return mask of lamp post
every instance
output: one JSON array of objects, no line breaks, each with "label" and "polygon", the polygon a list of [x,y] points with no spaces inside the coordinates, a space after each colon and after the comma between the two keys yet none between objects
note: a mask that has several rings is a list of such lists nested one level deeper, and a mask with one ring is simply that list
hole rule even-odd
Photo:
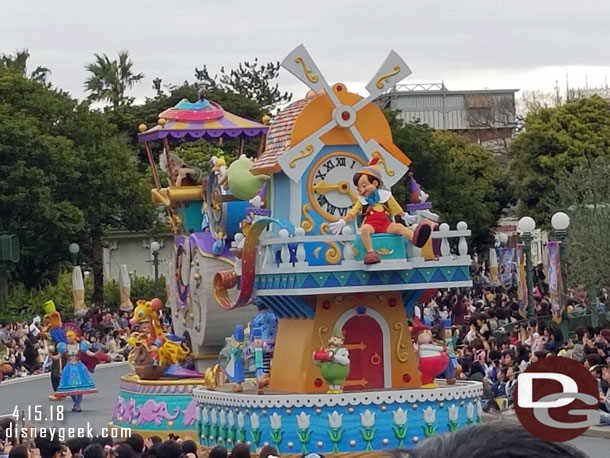
[{"label": "lamp post", "polygon": [[[557,212],[551,217],[551,222],[554,232],[555,239],[559,242],[560,256],[561,261],[560,266],[563,282],[561,294],[564,295],[565,293],[566,271],[564,267],[565,244],[564,243],[567,233],[567,229],[570,223],[570,218],[565,212]],[[566,318],[567,316],[564,311],[560,327],[565,341],[568,339],[569,329],[568,322]]]},{"label": "lamp post", "polygon": [[560,251],[562,258],[565,252],[565,248],[564,243],[567,233],[567,229],[570,223],[570,218],[566,213],[562,212],[556,212],[551,219],[551,224],[554,230],[554,234],[556,239],[560,242]]},{"label": "lamp post", "polygon": [[518,224],[518,228],[522,233],[521,237],[523,242],[526,259],[526,274],[528,294],[527,305],[527,316],[531,317],[535,315],[534,302],[533,268],[531,255],[532,232],[536,229],[536,224],[533,218],[526,216],[519,220]]},{"label": "lamp post", "polygon": [[77,265],[78,255],[80,248],[78,244],[76,243],[71,243],[69,246],[69,251],[71,255],[73,265],[75,266]]},{"label": "lamp post", "polygon": [[153,258],[154,274],[154,294],[155,298],[158,297],[158,267],[159,263],[158,258],[159,253],[160,245],[157,241],[153,241],[150,246],[152,253]]}]

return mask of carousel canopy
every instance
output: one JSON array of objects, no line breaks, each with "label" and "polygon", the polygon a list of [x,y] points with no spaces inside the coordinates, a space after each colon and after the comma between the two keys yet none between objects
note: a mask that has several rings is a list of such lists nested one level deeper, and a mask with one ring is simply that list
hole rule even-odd
[{"label": "carousel canopy", "polygon": [[220,138],[253,137],[266,134],[268,127],[260,123],[255,122],[226,111],[219,104],[207,100],[203,100],[193,103],[183,100],[176,105],[162,112],[159,116],[158,125],[148,130],[142,124],[139,136],[139,142],[145,142],[164,139],[181,139],[186,137],[192,139],[198,139],[202,138],[212,140]]}]

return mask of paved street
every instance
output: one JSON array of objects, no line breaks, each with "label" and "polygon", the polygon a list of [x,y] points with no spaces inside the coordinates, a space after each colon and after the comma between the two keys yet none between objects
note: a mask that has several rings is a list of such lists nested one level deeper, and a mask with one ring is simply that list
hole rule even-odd
[{"label": "paved street", "polygon": [[[57,423],[49,426],[84,427],[89,422],[91,426],[98,431],[107,424],[111,418],[113,405],[119,388],[119,377],[130,370],[127,365],[109,367],[99,366],[94,375],[94,379],[99,389],[99,393],[85,397],[82,405],[83,413],[74,413],[70,411],[72,403],[69,399],[62,402],[65,407],[65,419],[61,424]],[[16,405],[21,409],[31,406],[41,405],[43,412],[49,412],[49,406],[57,404],[48,401],[47,397],[51,390],[50,381],[48,377],[29,380],[25,379],[15,384],[0,384],[0,415],[12,413]],[[570,442],[575,446],[581,449],[592,458],[598,458],[607,457],[610,446],[610,440],[596,437],[582,437]]]},{"label": "paved street", "polygon": [[[72,413],[71,409],[73,404],[70,398],[60,402],[64,405],[65,418],[62,424],[56,422],[55,426],[76,427],[85,427],[87,422],[98,431],[110,421],[113,407],[119,388],[119,377],[129,371],[129,367],[125,364],[111,367],[98,366],[93,376],[99,392],[95,394],[84,396],[81,413]],[[50,405],[56,406],[57,402],[49,402],[47,397],[53,390],[48,376],[30,380],[24,379],[15,384],[0,384],[0,415],[11,414],[16,406],[21,410],[30,406],[40,406],[44,415],[48,415]],[[45,426],[41,422],[38,426]]]}]

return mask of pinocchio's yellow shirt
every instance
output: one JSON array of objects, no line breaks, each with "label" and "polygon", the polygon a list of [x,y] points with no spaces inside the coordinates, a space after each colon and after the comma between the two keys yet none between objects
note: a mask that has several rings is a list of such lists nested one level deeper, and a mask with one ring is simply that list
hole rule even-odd
[{"label": "pinocchio's yellow shirt", "polygon": [[[385,190],[379,190],[380,198],[379,202],[370,207],[374,210],[380,212],[386,211],[387,208],[392,217],[399,215],[403,215],[404,211],[389,191]],[[368,205],[365,198],[361,196],[358,196],[358,200],[348,212],[348,214],[355,218],[362,212],[363,206]]]}]

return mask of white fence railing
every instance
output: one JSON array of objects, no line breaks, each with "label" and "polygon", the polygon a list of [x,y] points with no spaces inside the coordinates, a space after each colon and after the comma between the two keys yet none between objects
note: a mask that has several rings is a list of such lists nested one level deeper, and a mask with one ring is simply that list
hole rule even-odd
[{"label": "white fence railing", "polygon": [[[333,266],[352,267],[363,262],[354,260],[353,244],[357,236],[353,231],[352,227],[346,226],[340,235],[306,235],[304,229],[300,227],[296,228],[292,236],[287,229],[281,229],[276,235],[271,231],[264,232],[261,236],[258,248],[256,271],[262,273],[271,273],[275,271],[326,270]],[[469,264],[468,245],[467,238],[472,234],[465,222],[459,222],[455,230],[451,230],[448,224],[444,223],[440,225],[438,231],[434,231],[431,236],[433,240],[440,240],[440,246],[437,251],[438,257],[433,260],[424,260],[420,249],[409,244],[406,259],[382,260],[375,269],[392,270],[396,268],[408,268],[409,264],[413,266],[430,265],[441,263],[445,265],[457,264],[462,265]],[[314,242],[319,246],[327,246],[329,250],[339,250],[333,252],[333,262],[323,265],[318,261],[314,263],[310,258],[316,250],[308,249]],[[242,248],[246,238],[241,233],[236,235],[233,244],[233,248]],[[238,258],[235,266],[237,273],[241,275],[241,263]]]}]

